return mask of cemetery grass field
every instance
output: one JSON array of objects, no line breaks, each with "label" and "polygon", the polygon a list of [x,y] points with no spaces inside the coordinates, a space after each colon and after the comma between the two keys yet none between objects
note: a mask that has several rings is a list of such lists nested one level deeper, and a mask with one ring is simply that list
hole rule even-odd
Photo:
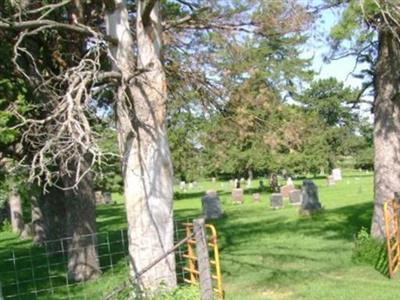
[{"label": "cemetery grass field", "polygon": [[[372,212],[373,188],[373,175],[355,171],[346,171],[342,181],[328,188],[325,179],[314,179],[319,187],[320,200],[324,208],[323,212],[312,217],[299,217],[297,207],[291,206],[286,199],[284,209],[272,210],[269,206],[268,192],[262,192],[261,203],[252,203],[251,194],[258,189],[258,180],[253,180],[253,188],[245,190],[245,201],[243,205],[231,205],[230,186],[227,182],[200,182],[198,187],[185,191],[180,191],[178,187],[174,203],[175,217],[182,218],[197,216],[201,211],[200,199],[205,190],[213,188],[219,191],[225,214],[224,218],[215,222],[218,232],[223,275],[223,284],[227,299],[249,300],[266,299],[276,300],[325,299],[339,300],[356,299],[384,300],[397,299],[400,292],[400,283],[398,279],[390,280],[377,268],[371,265],[358,265],[351,260],[355,234],[363,227],[369,229]],[[121,195],[113,195],[118,202],[114,205],[97,207],[98,232],[116,232],[126,227],[124,208]],[[95,294],[105,290],[122,279],[117,273],[125,274],[123,264],[114,268],[114,276],[106,269],[101,280],[85,286],[87,294]],[[29,241],[19,241],[12,233],[0,232],[0,260],[9,249],[14,248],[16,252],[25,250],[31,247]],[[302,180],[295,180],[295,185],[300,185]],[[0,263],[1,271],[6,267]],[[52,299],[59,298],[55,294]],[[80,293],[78,288],[75,293]]]}]

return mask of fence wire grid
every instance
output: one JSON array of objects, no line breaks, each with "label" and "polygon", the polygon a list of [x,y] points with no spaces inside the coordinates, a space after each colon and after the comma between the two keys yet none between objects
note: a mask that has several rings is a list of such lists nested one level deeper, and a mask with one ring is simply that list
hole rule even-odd
[{"label": "fence wire grid", "polygon": [[[128,238],[126,229],[111,232],[101,232],[84,237],[96,240],[96,249],[102,275],[97,279],[84,282],[73,282],[68,275],[68,245],[70,238],[64,238],[45,242],[43,246],[32,246],[21,248],[0,250],[0,300],[57,299],[82,299],[86,300],[101,299],[122,282],[128,278],[129,274]],[[187,264],[184,255],[187,250],[187,244],[182,244],[175,251],[177,280],[180,284],[184,283],[184,279],[187,275],[185,268]],[[174,239],[175,243],[185,238],[186,232],[183,223],[190,222],[189,219],[174,220],[175,226]]]}]

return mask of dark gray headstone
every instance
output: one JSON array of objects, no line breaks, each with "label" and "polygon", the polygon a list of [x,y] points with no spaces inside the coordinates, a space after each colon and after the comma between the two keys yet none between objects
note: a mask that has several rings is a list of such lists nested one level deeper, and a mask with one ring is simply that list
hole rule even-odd
[{"label": "dark gray headstone", "polygon": [[260,202],[260,197],[261,199],[260,193],[254,193],[253,195],[252,193],[253,202],[258,203]]},{"label": "dark gray headstone", "polygon": [[320,201],[319,203],[318,188],[313,181],[309,180],[305,180],[303,181],[302,190],[302,194],[301,213],[305,213],[307,214],[315,212],[321,210],[322,207]]},{"label": "dark gray headstone", "polygon": [[283,208],[283,198],[281,194],[279,193],[272,193],[270,197],[270,204],[273,209]]},{"label": "dark gray headstone", "polygon": [[202,206],[203,214],[206,219],[217,219],[221,218],[222,214],[223,214],[219,197],[216,191],[212,190],[209,190],[202,198]]},{"label": "dark gray headstone", "polygon": [[291,204],[294,205],[300,205],[302,201],[302,191],[295,189],[296,190],[292,190],[289,194],[289,199]]},{"label": "dark gray headstone", "polygon": [[233,203],[236,204],[243,204],[243,189],[239,188],[236,188],[232,190],[232,195]]}]

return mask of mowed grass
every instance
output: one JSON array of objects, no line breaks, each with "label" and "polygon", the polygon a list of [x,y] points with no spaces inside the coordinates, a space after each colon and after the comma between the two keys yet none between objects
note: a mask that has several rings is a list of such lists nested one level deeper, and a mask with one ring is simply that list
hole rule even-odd
[{"label": "mowed grass", "polygon": [[[319,188],[320,199],[325,211],[312,217],[299,217],[298,207],[292,207],[286,199],[284,209],[274,210],[269,207],[269,198],[266,192],[262,193],[262,203],[252,203],[251,190],[247,191],[244,205],[231,205],[230,185],[219,182],[213,183],[203,183],[203,189],[213,188],[219,190],[226,216],[215,223],[219,233],[224,286],[227,299],[253,300],[260,299],[285,299],[290,300],[311,299],[372,299],[397,299],[400,292],[400,280],[390,280],[373,266],[362,266],[354,264],[351,259],[355,235],[363,226],[369,230],[373,205],[373,174],[353,171],[345,172],[343,180],[334,186],[328,187],[325,179],[314,179]],[[182,200],[175,201],[175,210],[177,215],[188,215],[200,212],[199,193],[187,191]],[[258,187],[258,180],[253,182],[253,188]],[[295,180],[295,184],[301,185],[302,180]]]},{"label": "mowed grass", "polygon": [[[175,218],[197,217],[201,212],[201,197],[207,189],[214,189],[219,191],[225,213],[224,218],[215,222],[219,235],[219,243],[223,275],[223,283],[226,299],[291,299],[295,300],[302,299],[396,299],[400,293],[400,280],[390,280],[372,266],[355,265],[351,260],[355,234],[363,227],[369,228],[372,214],[373,194],[373,178],[371,173],[351,171],[345,172],[343,180],[334,186],[327,187],[325,179],[314,179],[319,188],[320,200],[324,208],[323,212],[312,217],[299,217],[298,207],[291,206],[286,199],[284,209],[274,210],[269,207],[269,197],[267,191],[262,191],[261,203],[252,203],[251,194],[258,189],[258,180],[254,180],[251,189],[245,189],[245,203],[241,205],[232,205],[230,195],[231,187],[228,182],[200,182],[198,187],[184,191],[176,187],[177,198],[174,202]],[[127,226],[122,197],[114,194],[115,205],[97,207],[97,223],[99,232],[117,232]],[[21,251],[31,248],[29,241],[18,241],[15,236],[9,233],[0,233],[0,260],[3,253],[11,248]],[[106,270],[101,281],[83,287],[88,295],[99,292],[112,283],[117,278]],[[301,185],[301,180],[295,180],[295,185]],[[80,295],[79,289],[73,292]]]}]

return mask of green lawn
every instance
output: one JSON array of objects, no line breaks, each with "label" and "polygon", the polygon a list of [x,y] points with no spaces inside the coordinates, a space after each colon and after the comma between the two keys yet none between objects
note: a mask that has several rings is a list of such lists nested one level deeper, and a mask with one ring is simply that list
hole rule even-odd
[{"label": "green lawn", "polygon": [[[223,283],[227,299],[291,299],[295,300],[304,299],[372,299],[395,299],[400,293],[400,281],[390,280],[372,266],[355,265],[351,260],[354,236],[362,227],[369,227],[372,213],[372,175],[358,172],[346,172],[343,180],[333,187],[327,187],[324,178],[315,180],[319,188],[321,202],[325,209],[323,213],[310,217],[300,217],[297,208],[286,202],[284,209],[272,210],[269,206],[268,194],[263,191],[261,203],[252,203],[251,194],[258,186],[258,181],[254,180],[252,189],[246,191],[245,203],[241,205],[231,205],[230,188],[229,183],[212,182],[200,182],[199,187],[183,192],[175,189],[180,193],[174,203],[176,218],[185,218],[198,215],[201,211],[200,198],[207,189],[213,188],[219,191],[226,216],[215,223],[220,237],[219,241],[223,275]],[[126,227],[123,204],[120,196],[115,195],[118,204],[111,206],[102,206],[98,208],[98,231],[103,232],[107,231],[115,233]],[[11,233],[0,233],[0,260],[11,247],[21,252],[31,247],[29,241],[20,242]],[[100,283],[93,283],[86,287],[86,293],[90,294],[101,291],[120,279],[107,268]],[[0,273],[4,271],[5,265],[1,265]],[[114,270],[118,274],[124,267]],[[301,180],[295,180],[295,184],[301,184]]]}]

